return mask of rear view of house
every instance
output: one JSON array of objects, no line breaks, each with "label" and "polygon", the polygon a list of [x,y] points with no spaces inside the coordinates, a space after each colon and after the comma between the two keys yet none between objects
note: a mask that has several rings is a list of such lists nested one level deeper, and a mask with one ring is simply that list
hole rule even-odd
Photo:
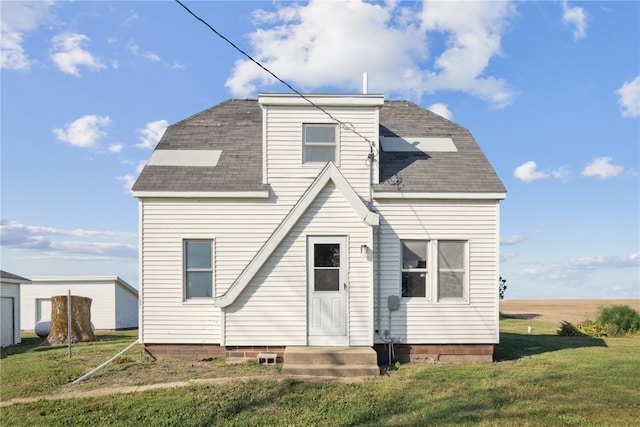
[{"label": "rear view of house", "polygon": [[404,359],[447,362],[492,360],[493,345],[498,342],[498,278],[499,204],[507,191],[468,130],[408,101],[386,101],[382,95],[318,95],[260,94],[257,100],[229,100],[168,127],[132,189],[139,202],[140,234],[140,339],[151,353],[162,356],[188,353],[195,358],[213,355],[254,357],[258,352],[273,352],[280,356],[289,349],[303,347],[351,348],[356,347],[375,349],[383,361],[391,347]]}]

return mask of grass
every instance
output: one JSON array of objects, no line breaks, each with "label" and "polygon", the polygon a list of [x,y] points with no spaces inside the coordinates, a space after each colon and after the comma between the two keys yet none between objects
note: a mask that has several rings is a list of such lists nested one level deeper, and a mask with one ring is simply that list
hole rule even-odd
[{"label": "grass", "polygon": [[[640,415],[640,337],[598,339],[556,336],[557,324],[530,320],[502,319],[501,343],[496,349],[497,363],[422,367],[404,365],[384,376],[353,383],[308,382],[283,377],[273,368],[251,364],[232,366],[216,361],[208,361],[196,366],[173,364],[162,366],[148,360],[140,348],[135,348],[119,363],[110,365],[102,372],[87,380],[80,390],[130,382],[173,381],[177,378],[253,375],[268,375],[265,379],[229,381],[223,384],[200,385],[135,393],[17,404],[2,409],[2,425],[176,425],[189,426],[213,425],[364,426],[481,425],[513,426],[562,425],[635,425]],[[14,396],[37,395],[65,390],[65,380],[90,369],[115,354],[136,338],[126,335],[100,344],[78,346],[76,353],[80,362],[73,362],[57,355],[60,351],[66,357],[66,349],[39,350],[37,346],[2,357],[2,401]],[[33,385],[51,372],[40,373],[38,378],[24,377],[23,369],[32,364],[54,372],[48,385]],[[94,355],[102,346],[111,348],[109,354]],[[40,355],[56,355],[49,363],[42,360]],[[534,327],[531,335],[527,333],[527,325]],[[162,375],[149,379],[149,374]]]}]

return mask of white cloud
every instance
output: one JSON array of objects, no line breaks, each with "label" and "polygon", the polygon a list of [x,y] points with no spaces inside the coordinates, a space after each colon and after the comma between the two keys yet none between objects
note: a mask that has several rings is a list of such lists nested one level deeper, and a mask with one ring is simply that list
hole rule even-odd
[{"label": "white cloud", "polygon": [[519,234],[514,234],[516,235],[509,235],[501,237],[500,242],[503,245],[514,245],[523,242],[527,238],[523,235]]},{"label": "white cloud", "polygon": [[4,69],[25,70],[29,69],[33,62],[24,49],[23,44],[26,34],[35,30],[47,20],[49,16],[49,9],[54,2],[49,1],[25,2],[3,1],[0,23],[0,67]]},{"label": "white cloud", "polygon": [[82,48],[83,42],[91,40],[86,35],[74,33],[64,33],[54,36],[51,40],[54,52],[51,57],[59,69],[64,72],[79,77],[80,75],[78,67],[83,66],[93,70],[99,70],[105,68],[104,64],[90,53]]},{"label": "white cloud", "polygon": [[583,8],[577,6],[573,7],[569,7],[566,0],[562,2],[562,7],[563,11],[562,20],[563,24],[568,25],[573,25],[574,29],[573,36],[574,40],[578,40],[582,38],[586,37],[587,22],[588,15]]},{"label": "white cloud", "polygon": [[[93,258],[98,255],[102,260],[106,258],[137,258],[137,245],[133,243],[123,243],[122,240],[130,240],[135,243],[136,233],[109,231],[99,231],[79,229],[59,229],[52,227],[28,226],[16,221],[1,220],[0,225],[0,240],[3,246],[17,249],[41,251],[47,252],[46,257],[58,259],[68,257],[72,254],[77,254],[72,256],[76,258],[89,255]],[[62,236],[67,238],[63,240],[57,239]]]},{"label": "white cloud", "polygon": [[114,143],[116,144],[112,144],[108,147],[108,151],[114,153],[119,153],[121,152],[123,148],[123,144],[121,143]]},{"label": "white cloud", "polygon": [[57,128],[52,130],[59,140],[81,148],[85,148],[94,146],[98,140],[106,136],[105,128],[113,124],[108,116],[86,115],[76,120],[70,124],[66,125],[65,129],[61,129]]},{"label": "white cloud", "polygon": [[[438,90],[458,90],[486,100],[496,107],[503,107],[511,102],[514,95],[504,80],[484,74],[491,58],[501,53],[501,38],[507,27],[507,20],[516,9],[508,2],[470,2],[465,4],[465,13],[460,13],[460,4],[445,2],[424,2],[422,10],[413,10],[398,2],[368,3],[358,0],[331,2],[313,0],[304,6],[286,3],[273,13],[257,10],[253,16],[255,22],[264,26],[249,35],[253,57],[281,78],[307,91],[330,85],[352,90],[360,90],[362,72],[369,71],[370,93],[381,92],[418,98]],[[226,84],[234,96],[247,97],[255,93],[257,84],[265,86],[276,83],[273,78],[249,60],[238,60]],[[429,63],[430,37],[447,37],[446,48]]]},{"label": "white cloud", "polygon": [[144,52],[140,52],[138,44],[132,42],[128,42],[126,46],[129,51],[134,55],[140,57],[156,62],[160,62],[161,58],[156,53],[149,51]]},{"label": "white cloud", "polygon": [[164,133],[168,125],[167,120],[160,120],[156,121],[150,122],[140,131],[141,134],[140,139],[140,143],[135,146],[145,149],[153,149],[156,145]]},{"label": "white cloud", "polygon": [[595,176],[602,179],[606,179],[620,175],[624,171],[624,167],[617,165],[611,164],[612,158],[608,157],[598,157],[591,163],[586,166],[582,171],[582,175],[587,176]]},{"label": "white cloud", "polygon": [[138,162],[135,173],[129,173],[122,176],[117,176],[116,179],[122,181],[125,191],[130,192],[137,178],[147,162],[143,160]]},{"label": "white cloud", "polygon": [[542,172],[536,170],[538,165],[533,161],[529,161],[517,167],[514,171],[514,176],[522,181],[527,182],[532,182],[537,180],[549,178],[549,174]]},{"label": "white cloud", "polygon": [[632,117],[630,118],[640,117],[640,74],[633,81],[624,83],[621,88],[616,91],[616,93],[619,97],[619,103],[622,108],[622,117]]},{"label": "white cloud", "polygon": [[446,104],[442,103],[436,103],[426,108],[429,110],[449,120],[452,120],[453,115]]}]

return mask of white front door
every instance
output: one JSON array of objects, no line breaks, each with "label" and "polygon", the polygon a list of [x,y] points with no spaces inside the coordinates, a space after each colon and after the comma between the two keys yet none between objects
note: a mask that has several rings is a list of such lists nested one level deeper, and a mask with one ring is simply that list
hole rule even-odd
[{"label": "white front door", "polygon": [[347,285],[348,273],[347,238],[343,236],[314,236],[309,238],[307,243],[308,249],[307,263],[308,273],[308,331],[309,345],[342,346],[348,345],[347,326],[347,312],[348,300]]}]

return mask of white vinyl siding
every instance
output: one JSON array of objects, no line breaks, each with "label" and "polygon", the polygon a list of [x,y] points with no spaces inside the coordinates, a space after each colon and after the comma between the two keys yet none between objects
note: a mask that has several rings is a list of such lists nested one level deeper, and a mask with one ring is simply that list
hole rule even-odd
[{"label": "white vinyl siding", "polygon": [[370,227],[362,222],[339,191],[330,183],[325,188],[232,306],[226,308],[226,345],[307,345],[307,236],[347,236],[349,254],[348,289],[348,332],[350,345],[372,345],[372,306],[369,262],[366,255],[361,253],[361,246],[370,244]]},{"label": "white vinyl siding", "polygon": [[[380,325],[376,326],[382,330],[390,329],[392,336],[400,337],[404,343],[495,343],[498,339],[498,302],[497,291],[498,269],[498,212],[499,206],[497,201],[460,201],[415,200],[411,201],[377,201],[376,206],[381,215],[379,267],[380,287]],[[401,276],[399,272],[402,262],[401,240],[418,240],[426,241],[449,240],[467,242],[468,292],[463,301],[431,300],[427,298],[402,298],[399,310],[391,312],[391,321],[386,305],[388,295],[401,295]],[[428,271],[433,276],[438,272]]]},{"label": "white vinyl siding", "polygon": [[[20,288],[25,284],[10,283],[2,282],[0,285],[0,296],[5,303],[9,304],[8,301],[10,301],[13,309],[13,319],[11,319],[11,326],[3,324],[2,329],[8,333],[11,328],[13,335],[12,344],[19,344],[21,341],[21,322],[21,303]],[[10,338],[3,336],[3,340]],[[8,321],[9,316],[5,317]]]},{"label": "white vinyl siding", "polygon": [[[136,294],[116,282],[116,278],[96,278],[78,279],[66,278],[56,279],[35,277],[31,279],[32,283],[21,285],[21,294],[22,302],[21,306],[22,326],[23,330],[33,330],[38,319],[38,299],[41,306],[50,308],[50,304],[46,305],[46,300],[50,300],[52,296],[67,295],[70,290],[73,295],[91,298],[91,321],[96,329],[102,329],[111,330],[138,326],[137,311],[138,298]],[[43,317],[50,318],[50,313],[41,313]],[[119,293],[118,288],[122,288]]]},{"label": "white vinyl siding", "polygon": [[[267,182],[271,185],[278,196],[282,196],[285,201],[290,197],[296,198],[307,188],[323,167],[326,162],[310,163],[303,163],[302,157],[303,123],[327,123],[328,117],[320,111],[312,107],[304,107],[268,106],[265,110],[264,119],[268,140],[266,150],[266,172]],[[369,167],[368,158],[370,151],[369,143],[361,137],[346,129],[337,129],[339,140],[335,163],[357,193],[362,197],[369,197]],[[346,107],[322,107],[338,119],[348,123],[362,135],[374,143],[378,140],[378,109],[374,107]],[[373,178],[377,177],[377,161],[373,163]]]}]

